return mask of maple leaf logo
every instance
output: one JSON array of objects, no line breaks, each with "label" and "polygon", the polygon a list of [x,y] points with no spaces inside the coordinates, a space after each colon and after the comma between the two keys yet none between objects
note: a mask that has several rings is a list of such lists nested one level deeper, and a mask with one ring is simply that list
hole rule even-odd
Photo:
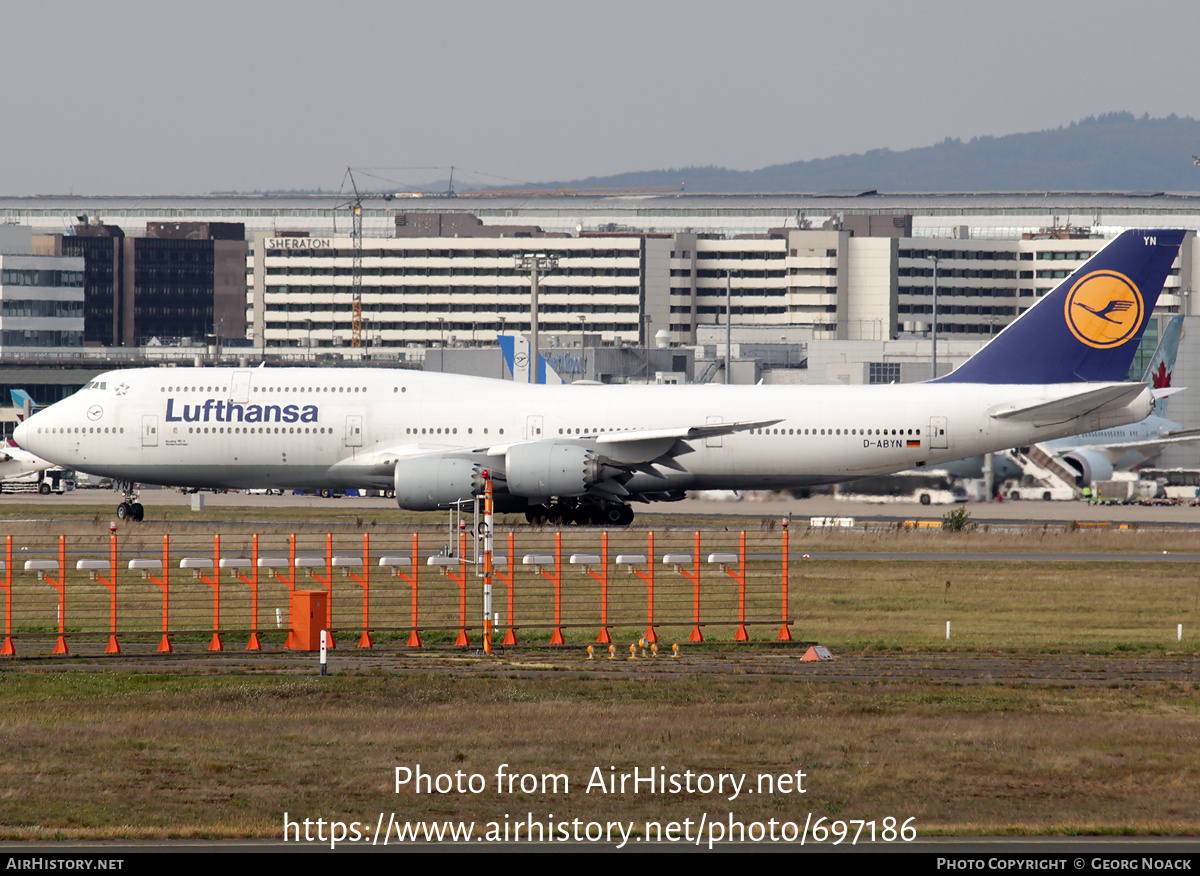
[{"label": "maple leaf logo", "polygon": [[1160,362],[1157,369],[1152,373],[1153,387],[1155,389],[1169,388],[1171,385],[1171,373],[1166,370],[1165,363]]}]

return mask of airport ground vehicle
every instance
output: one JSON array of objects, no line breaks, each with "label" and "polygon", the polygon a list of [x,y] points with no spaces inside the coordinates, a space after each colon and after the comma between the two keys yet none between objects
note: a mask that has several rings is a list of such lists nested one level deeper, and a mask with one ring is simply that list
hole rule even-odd
[{"label": "airport ground vehicle", "polygon": [[1196,501],[1200,496],[1200,470],[1176,468],[1174,469],[1143,469],[1138,472],[1138,478],[1141,483],[1151,482],[1158,485],[1154,497]]},{"label": "airport ground vehicle", "polygon": [[43,495],[56,494],[61,495],[76,489],[75,472],[63,469],[47,469],[0,482],[0,493],[39,493]]},{"label": "airport ground vehicle", "polygon": [[836,487],[836,497],[859,501],[892,502],[916,502],[922,505],[941,504],[959,504],[969,500],[968,494],[960,479],[943,471],[914,472],[908,471],[885,476],[859,479],[841,484]]}]

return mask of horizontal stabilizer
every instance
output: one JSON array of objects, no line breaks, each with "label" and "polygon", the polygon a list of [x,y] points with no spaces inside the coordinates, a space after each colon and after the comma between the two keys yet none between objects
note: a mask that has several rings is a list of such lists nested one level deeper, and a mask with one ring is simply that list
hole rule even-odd
[{"label": "horizontal stabilizer", "polygon": [[1165,439],[1174,441],[1187,438],[1193,438],[1200,437],[1200,428],[1185,429],[1173,430],[1162,436]]},{"label": "horizontal stabilizer", "polygon": [[1151,389],[1152,395],[1155,400],[1166,398],[1175,393],[1183,391],[1187,388],[1185,387],[1166,387],[1168,388],[1156,389]]},{"label": "horizontal stabilizer", "polygon": [[1123,383],[1107,385],[1053,400],[1005,407],[992,412],[991,416],[998,419],[1011,420],[1041,424],[1051,424],[1081,417],[1105,407],[1121,408],[1130,403],[1147,389],[1142,383]]}]

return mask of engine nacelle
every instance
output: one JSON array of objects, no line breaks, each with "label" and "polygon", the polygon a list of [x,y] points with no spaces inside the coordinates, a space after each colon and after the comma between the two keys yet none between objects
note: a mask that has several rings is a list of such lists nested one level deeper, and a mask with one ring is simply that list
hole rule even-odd
[{"label": "engine nacelle", "polygon": [[394,472],[395,496],[399,507],[408,510],[427,511],[447,507],[455,501],[469,498],[483,491],[483,480],[480,473],[483,467],[470,459],[458,457],[442,457],[433,456],[397,460]]},{"label": "engine nacelle", "polygon": [[1095,451],[1079,449],[1063,454],[1061,458],[1071,468],[1080,473],[1083,484],[1089,484],[1097,481],[1110,480],[1113,473],[1113,466],[1107,457]]},{"label": "engine nacelle", "polygon": [[593,485],[606,476],[605,467],[591,450],[579,445],[555,442],[538,442],[511,446],[507,451],[505,469],[508,490],[511,494],[538,500],[554,497],[581,496]]}]

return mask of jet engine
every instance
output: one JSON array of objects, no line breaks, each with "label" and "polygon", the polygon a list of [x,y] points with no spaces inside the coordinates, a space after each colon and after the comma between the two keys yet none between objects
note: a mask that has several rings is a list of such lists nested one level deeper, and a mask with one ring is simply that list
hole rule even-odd
[{"label": "jet engine", "polygon": [[427,511],[446,507],[454,502],[482,492],[483,488],[482,466],[471,459],[459,457],[427,456],[397,460],[394,471],[395,496],[399,507],[408,510]]},{"label": "jet engine", "polygon": [[1111,479],[1113,472],[1113,465],[1105,456],[1093,450],[1079,449],[1067,452],[1061,456],[1062,460],[1072,469],[1080,474],[1082,483],[1086,484]]},{"label": "jet engine", "polygon": [[511,446],[506,453],[505,472],[508,490],[512,494],[538,500],[553,497],[566,497],[583,495],[594,484],[620,471],[601,462],[593,451],[580,445],[555,442],[537,442]]}]

